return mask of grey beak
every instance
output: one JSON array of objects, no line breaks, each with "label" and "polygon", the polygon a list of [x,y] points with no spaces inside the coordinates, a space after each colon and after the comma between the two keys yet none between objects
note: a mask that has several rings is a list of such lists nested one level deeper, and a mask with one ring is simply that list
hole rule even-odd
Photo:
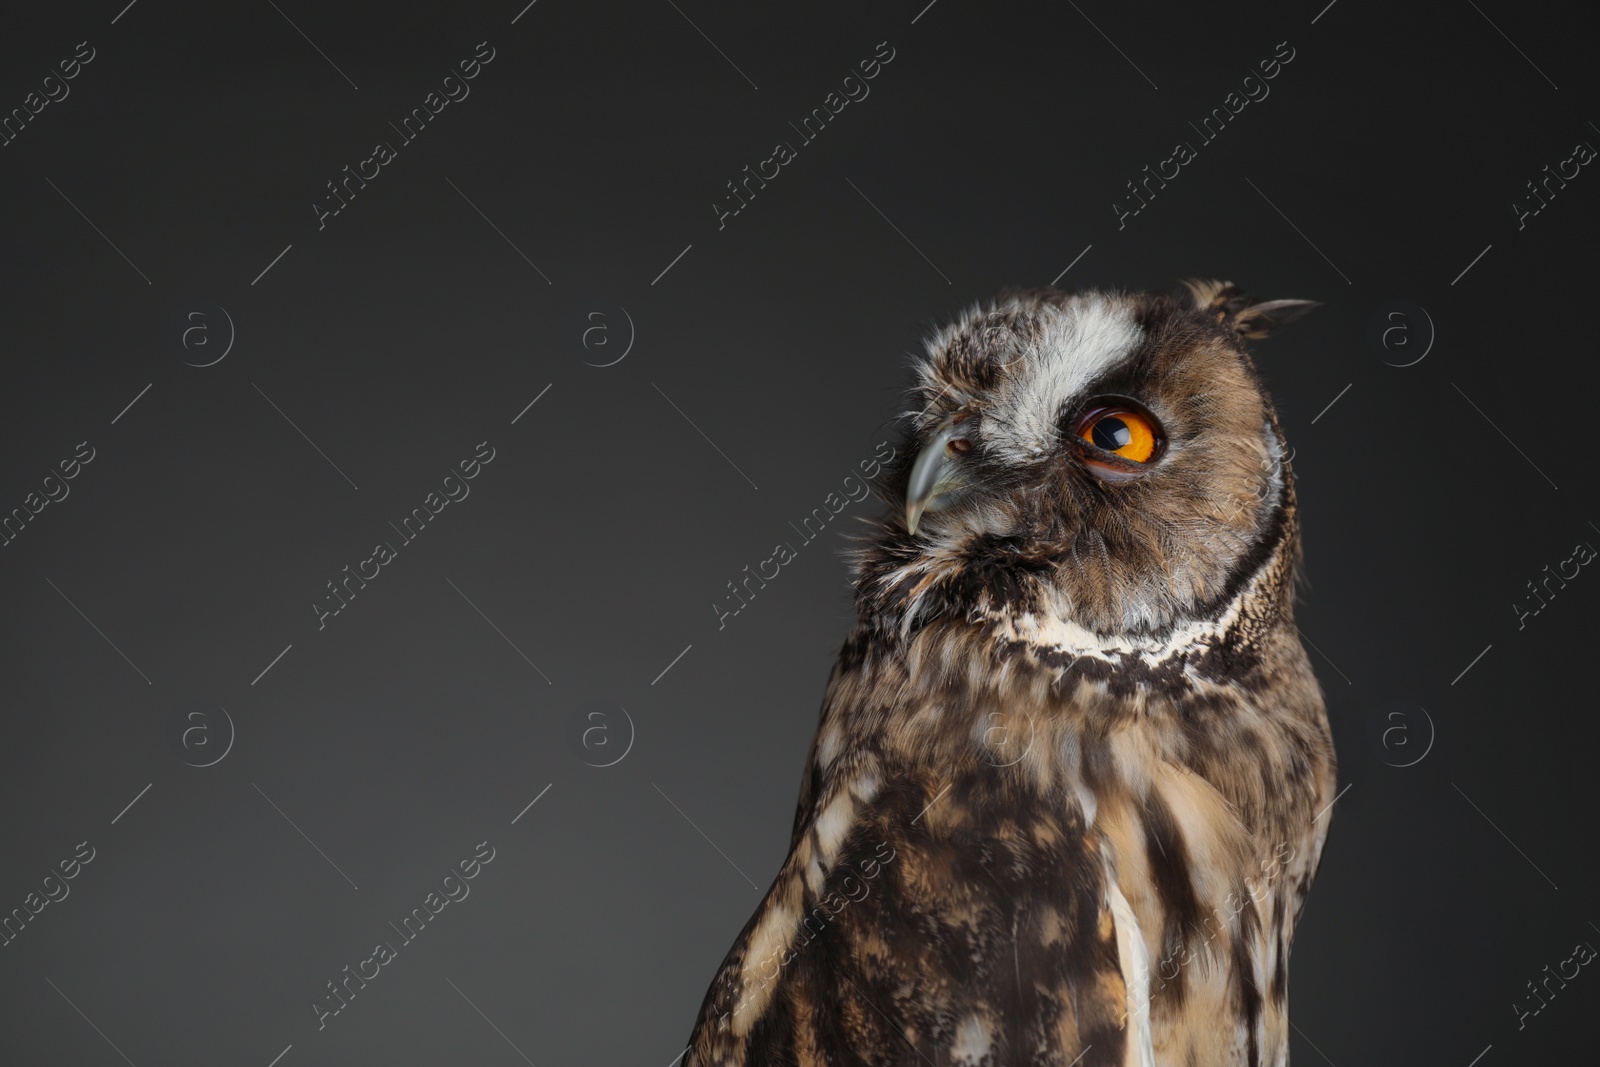
[{"label": "grey beak", "polygon": [[957,457],[950,447],[951,440],[961,436],[956,429],[956,415],[952,415],[941,423],[928,443],[917,456],[912,467],[907,490],[906,521],[909,531],[915,535],[924,511],[936,510],[945,503],[947,494],[967,484],[967,480],[957,465]]}]

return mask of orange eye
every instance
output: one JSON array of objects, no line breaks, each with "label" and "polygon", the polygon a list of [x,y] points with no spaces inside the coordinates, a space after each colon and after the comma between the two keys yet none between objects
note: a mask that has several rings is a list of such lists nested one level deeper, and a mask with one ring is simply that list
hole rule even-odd
[{"label": "orange eye", "polygon": [[1140,463],[1147,463],[1156,456],[1162,445],[1159,427],[1154,418],[1144,412],[1122,404],[1094,407],[1078,423],[1077,435],[1097,447],[1125,459]]}]

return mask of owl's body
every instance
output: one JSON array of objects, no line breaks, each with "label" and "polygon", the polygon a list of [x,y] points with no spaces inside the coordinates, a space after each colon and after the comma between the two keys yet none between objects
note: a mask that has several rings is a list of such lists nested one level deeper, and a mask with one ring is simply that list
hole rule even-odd
[{"label": "owl's body", "polygon": [[1319,859],[1336,777],[1322,698],[1291,618],[1299,545],[1288,453],[1242,342],[1297,314],[1303,302],[1250,303],[1233,287],[1205,283],[1190,306],[1159,296],[1025,292],[973,313],[932,340],[913,426],[915,466],[898,474],[907,517],[890,516],[856,560],[859,619],[830,681],[800,797],[790,855],[708,991],[685,1062],[691,1067],[754,1065],[1274,1065],[1288,1062],[1287,965],[1292,934]]}]

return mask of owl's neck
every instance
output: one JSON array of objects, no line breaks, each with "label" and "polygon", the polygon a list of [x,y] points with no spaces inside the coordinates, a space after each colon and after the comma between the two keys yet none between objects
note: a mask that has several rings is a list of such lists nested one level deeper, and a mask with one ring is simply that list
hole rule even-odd
[{"label": "owl's neck", "polygon": [[1227,679],[1234,682],[1264,669],[1272,674],[1273,659],[1298,642],[1277,639],[1293,636],[1293,582],[1300,551],[1292,488],[1288,488],[1259,551],[1243,563],[1219,599],[1150,632],[1109,634],[1091,631],[1072,617],[1070,602],[1037,597],[1028,610],[976,604],[956,618],[950,612],[912,629],[900,613],[864,611],[840,665],[848,668],[852,648],[869,649],[916,666],[916,672],[949,678],[954,675],[1027,673],[1050,678],[1052,686],[1062,690],[1078,679],[1101,684],[1110,692],[1126,694],[1151,688],[1177,693],[1192,691],[1196,683]]},{"label": "owl's neck", "polygon": [[1015,616],[1005,610],[978,613],[998,639],[1062,655],[1116,662],[1135,657],[1149,666],[1176,657],[1192,657],[1224,645],[1237,647],[1258,645],[1266,632],[1274,626],[1292,626],[1293,580],[1299,554],[1298,526],[1291,488],[1286,486],[1282,505],[1277,511],[1259,550],[1243,561],[1221,595],[1210,603],[1198,605],[1193,613],[1180,615],[1156,632],[1121,634],[1096,633],[1071,618],[1070,604],[1053,611],[1047,600],[1040,611]]}]

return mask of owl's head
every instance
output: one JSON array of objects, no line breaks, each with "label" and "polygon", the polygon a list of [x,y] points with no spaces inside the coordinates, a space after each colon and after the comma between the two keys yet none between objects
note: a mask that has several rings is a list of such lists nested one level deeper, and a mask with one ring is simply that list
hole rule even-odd
[{"label": "owl's head", "polygon": [[1244,345],[1316,306],[1303,300],[1252,301],[1231,283],[1191,282],[1188,297],[1041,289],[1008,295],[937,332],[918,368],[907,458],[889,483],[893,512],[860,558],[857,585],[864,612],[903,634],[937,618],[1007,618],[1071,631],[1082,641],[1159,638],[1188,623],[1218,618],[1269,560],[1294,562],[1298,549],[1289,458],[1271,403]]}]

